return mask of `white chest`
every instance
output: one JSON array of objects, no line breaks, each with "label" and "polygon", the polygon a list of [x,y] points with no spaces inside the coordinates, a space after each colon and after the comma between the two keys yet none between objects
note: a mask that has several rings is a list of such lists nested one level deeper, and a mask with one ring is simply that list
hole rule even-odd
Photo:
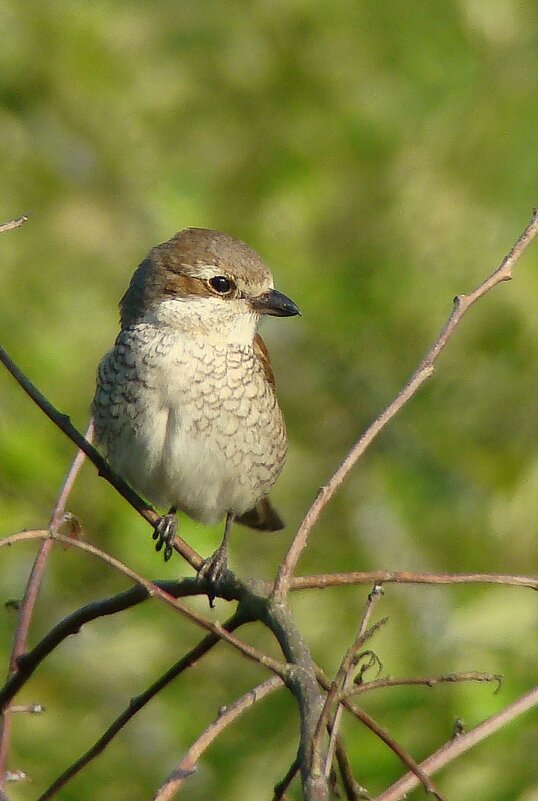
[{"label": "white chest", "polygon": [[[105,431],[99,436],[115,469],[150,500],[161,505],[174,505],[203,522],[214,522],[230,511],[240,514],[252,507],[261,496],[268,493],[283,465],[286,449],[285,428],[272,386],[268,382],[252,348],[244,345],[218,346],[169,335],[151,336],[149,331],[140,330],[136,336],[128,333],[104,359],[100,369],[102,390],[96,397],[97,417],[105,421],[97,426]],[[107,414],[106,405],[114,404],[114,414]]]}]

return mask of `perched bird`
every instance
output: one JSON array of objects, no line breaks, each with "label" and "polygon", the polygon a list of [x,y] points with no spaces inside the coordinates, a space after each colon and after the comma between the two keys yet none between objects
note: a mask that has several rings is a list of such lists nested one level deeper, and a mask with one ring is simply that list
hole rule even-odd
[{"label": "perched bird", "polygon": [[257,330],[261,315],[286,316],[301,314],[294,302],[274,288],[271,272],[254,250],[240,241],[213,230],[189,228],[152,249],[138,267],[120,304],[121,329],[113,347],[99,364],[93,408],[95,437],[114,470],[152,503],[169,508],[156,533],[158,551],[164,545],[165,560],[170,557],[177,524],[175,514],[178,509],[194,519],[209,524],[225,518],[225,533],[220,547],[205,563],[200,573],[215,582],[227,567],[227,543],[233,520],[255,529],[270,531],[282,529],[284,524],[267,497],[285,463],[288,436],[275,393],[275,384],[267,349]]}]

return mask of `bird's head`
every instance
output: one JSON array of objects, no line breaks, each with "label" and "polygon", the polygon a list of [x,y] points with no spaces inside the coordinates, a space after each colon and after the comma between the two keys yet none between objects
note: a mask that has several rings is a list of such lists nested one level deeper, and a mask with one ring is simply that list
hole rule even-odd
[{"label": "bird's head", "polygon": [[128,289],[120,303],[122,329],[144,320],[171,326],[193,337],[198,336],[220,342],[251,344],[261,315],[291,316],[301,313],[293,301],[275,289],[271,272],[255,251],[242,242],[219,232],[207,229],[190,228],[179,232],[168,241],[153,248],[134,273]]}]

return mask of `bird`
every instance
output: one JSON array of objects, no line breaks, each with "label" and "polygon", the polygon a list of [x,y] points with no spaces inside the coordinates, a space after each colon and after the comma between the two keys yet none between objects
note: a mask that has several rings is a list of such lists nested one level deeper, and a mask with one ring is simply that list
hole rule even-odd
[{"label": "bird", "polygon": [[203,564],[198,574],[214,585],[227,571],[229,537],[233,522],[261,531],[279,531],[285,525],[268,496],[284,466],[287,450],[287,429],[278,403],[268,350],[257,329],[263,316],[289,317],[301,314],[297,304],[275,288],[272,273],[258,254],[245,243],[219,231],[202,228],[186,228],[152,249],[135,271],[120,304],[120,330],[114,344],[99,363],[92,413],[96,441],[113,470],[151,503],[167,509],[154,532],[157,550],[164,548],[164,559],[169,560],[177,527],[177,511],[205,524],[226,520],[221,545]]}]

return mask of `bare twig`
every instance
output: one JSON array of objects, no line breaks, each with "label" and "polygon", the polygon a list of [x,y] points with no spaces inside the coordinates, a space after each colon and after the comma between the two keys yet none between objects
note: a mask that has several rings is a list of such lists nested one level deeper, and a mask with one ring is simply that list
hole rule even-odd
[{"label": "bare twig", "polygon": [[[218,623],[213,623],[169,594],[159,586],[141,576],[119,560],[89,543],[59,534],[55,534],[52,538],[53,540],[86,552],[96,557],[141,586],[145,588],[149,596],[157,598],[172,608],[200,627],[215,634],[238,650],[249,659],[262,665],[281,677],[287,677],[287,669],[286,665],[266,655],[249,645],[236,638]],[[34,532],[35,535],[41,532]]]},{"label": "bare twig", "polygon": [[[33,529],[31,530],[26,530],[10,535],[0,540],[0,548],[4,547],[8,547],[21,542],[41,540],[50,538],[50,529]],[[16,608],[20,608],[20,604],[18,604]]]},{"label": "bare twig", "polygon": [[[356,636],[343,658],[336,675],[327,694],[321,714],[318,721],[312,744],[312,752],[313,770],[322,771],[328,778],[331,768],[336,736],[338,732],[341,715],[341,708],[338,704],[331,721],[332,708],[337,701],[338,694],[345,691],[348,687],[351,680],[350,675],[353,667],[354,659],[364,643],[365,634],[376,600],[382,596],[382,590],[379,585],[375,585],[369,594]],[[324,769],[321,763],[321,748],[324,732],[328,724],[330,728],[330,737],[326,760]]]},{"label": "bare twig", "polygon": [[289,590],[293,573],[302,552],[307,544],[308,538],[322,511],[340,487],[349,473],[372,442],[388,423],[414,395],[421,386],[434,372],[434,363],[457,327],[466,311],[476,302],[501,282],[509,280],[512,276],[512,269],[538,232],[538,213],[534,210],[532,219],[498,268],[482,283],[468,295],[460,294],[454,300],[452,312],[438,337],[407,383],[395,398],[369,427],[353,447],[324,487],[320,489],[316,498],[307,512],[279,570],[274,589],[275,597],[282,597]]},{"label": "bare twig", "polygon": [[285,797],[285,793],[300,770],[300,759],[298,754],[290,766],[283,779],[276,784],[274,788],[274,793],[272,801],[282,801]]},{"label": "bare twig", "polygon": [[[87,542],[73,539],[60,534],[56,534],[52,537],[53,541],[62,543],[86,552],[98,558],[146,589],[149,596],[157,598],[180,613],[192,622],[208,631],[212,632],[253,661],[262,665],[281,677],[287,677],[287,669],[286,665],[264,654],[246,643],[239,640],[227,631],[218,623],[213,623],[166,592],[159,586],[148,580],[129,568],[119,560]],[[43,538],[43,532],[39,531],[32,532],[35,539]]]},{"label": "bare twig", "polygon": [[368,799],[369,797],[366,789],[356,781],[344,746],[342,737],[338,734],[336,737],[336,744],[335,753],[346,798],[349,801],[359,801],[359,799]]},{"label": "bare twig", "polygon": [[[151,595],[145,587],[138,585],[113,597],[91,603],[73,613],[57,624],[31,651],[25,654],[17,660],[17,671],[0,691],[0,708],[6,705],[26,682],[46,656],[67,637],[76,632],[86,623],[99,617],[116,613],[148,599]],[[449,583],[490,581],[518,586],[532,586],[532,577],[470,574],[454,575],[439,574],[389,573],[382,571],[353,574],[335,574],[334,578],[338,580],[349,575],[354,580],[356,575],[359,583],[379,579],[395,581],[402,580],[406,583]],[[170,595],[181,597],[205,593],[204,587],[196,579],[187,578],[177,581],[158,581],[152,582]],[[49,532],[45,530],[19,532],[0,541],[0,547],[38,538],[49,538]],[[391,686],[402,680],[381,679],[377,681],[366,683],[362,686],[373,689],[384,686]],[[297,577],[293,582],[312,581],[312,586],[318,586],[317,577]],[[331,575],[322,576],[322,586],[338,586],[330,584]],[[264,586],[264,591],[269,592],[270,585]],[[301,583],[296,589],[307,588]],[[538,587],[538,578],[533,581]],[[359,688],[356,692],[364,691]],[[486,680],[487,674],[483,674]]]},{"label": "bare twig", "polygon": [[[98,617],[115,613],[148,599],[152,595],[146,587],[139,585],[113,597],[92,603],[76,611],[60,622],[39,642],[31,652],[25,654],[16,661],[18,669],[0,692],[0,708],[9,702],[30,677],[38,666],[51,651],[68,636],[78,631],[82,625]],[[348,574],[354,579],[356,574],[360,583],[373,579],[411,582],[442,583],[493,581],[497,583],[508,583],[512,585],[532,586],[532,577],[468,574],[450,576],[445,574],[389,573],[382,571],[372,573]],[[184,579],[179,581],[153,582],[168,594],[181,597],[204,592],[204,588],[196,579]],[[45,530],[19,532],[0,541],[0,547],[38,538],[49,538],[49,532]],[[388,686],[403,680],[381,679],[375,682],[368,682],[363,686],[373,689],[377,687]],[[308,583],[317,586],[317,577],[298,577],[293,581],[300,582],[305,578]],[[332,586],[330,583],[331,575],[322,576],[322,586]],[[340,579],[341,575],[335,574],[335,578]],[[301,583],[297,589],[304,588]],[[363,692],[360,687],[356,692]],[[538,585],[538,580],[533,581]],[[425,683],[430,679],[424,679]]]},{"label": "bare twig", "polygon": [[[324,776],[313,774],[311,767],[311,739],[323,704],[317,685],[316,671],[307,646],[298,631],[290,611],[285,603],[274,603],[237,581],[234,586],[236,599],[240,600],[240,609],[248,618],[261,620],[275,635],[289,664],[284,664],[264,654],[233,636],[217,623],[212,623],[165,592],[161,588],[140,576],[118,560],[85,542],[57,535],[55,540],[92,554],[145,588],[152,597],[157,597],[198,625],[213,633],[237,649],[250,659],[266,667],[282,678],[297,700],[301,721],[301,774],[304,794],[307,801],[327,801],[327,784]],[[35,539],[43,537],[43,532],[36,531],[31,533]],[[19,537],[24,538],[28,533]]]},{"label": "bare twig", "polygon": [[222,731],[239,717],[242,713],[269,694],[282,687],[283,683],[281,679],[275,676],[257,686],[220,712],[217,717],[196,740],[179,763],[169,775],[166,780],[153,797],[152,801],[170,801],[182,785],[184,780],[195,772],[198,761],[202,755]]},{"label": "bare twig", "polygon": [[[251,595],[245,603],[241,603],[238,612],[242,622],[259,618],[272,630],[279,642],[289,664],[285,666],[263,655],[259,663],[271,668],[271,664],[296,697],[301,717],[300,765],[305,801],[327,801],[327,788],[325,779],[312,773],[309,747],[317,719],[321,710],[321,698],[317,690],[316,671],[305,643],[295,629],[291,614],[285,605],[280,604],[273,609],[267,599]],[[37,801],[45,801],[50,798],[102,750],[117,732],[133,716],[132,707],[137,711],[141,705],[135,698],[126,710],[89,751],[64,772],[45,792]],[[212,646],[220,639],[230,642],[237,640],[229,632],[229,628],[210,624],[211,635],[205,638],[201,645],[208,643]],[[169,679],[165,677],[144,694],[144,703],[164,686]],[[243,643],[239,650],[246,654],[251,650],[253,657],[255,650]],[[199,658],[199,653],[194,658],[189,656],[188,666]],[[156,586],[152,585],[154,589],[153,595],[160,596]],[[174,676],[179,672],[175,667],[171,670]],[[82,547],[92,552],[97,549]],[[346,704],[353,706],[347,699]],[[316,686],[312,687],[312,679]]]},{"label": "bare twig", "polygon": [[435,676],[400,678],[395,678],[389,677],[360,683],[348,691],[348,696],[352,697],[374,689],[381,689],[389,687],[416,686],[421,686],[432,687],[439,683],[479,682],[496,683],[495,695],[499,690],[503,680],[503,676],[499,674],[486,673],[474,671],[469,671],[465,672],[453,673]]},{"label": "bare twig", "polygon": [[[393,752],[408,768],[417,778],[427,792],[432,794],[442,801],[443,797],[429,777],[422,771],[419,765],[403,747],[381,726],[367,713],[353,703],[345,695],[339,698],[340,703],[355,717],[359,720],[383,742],[390,748]],[[317,669],[317,677],[320,684],[327,692],[330,688],[332,683],[324,673],[319,669]]]},{"label": "bare twig", "polygon": [[[49,537],[41,543],[30,573],[23,599],[19,609],[19,615],[10,658],[8,672],[8,679],[17,672],[17,660],[25,652],[31,620],[37,597],[43,578],[48,558],[52,545],[52,541]],[[84,454],[79,450],[76,455],[64,481],[50,519],[49,530],[51,534],[56,534],[64,517],[67,501],[76,478],[84,460]],[[11,710],[6,709],[0,719],[0,786],[4,781],[11,728]],[[92,433],[92,426],[90,425],[85,435],[91,437]]]},{"label": "bare twig", "polygon": [[[419,768],[425,773],[431,775],[463,753],[505,726],[517,717],[538,705],[538,686],[514,702],[469,731],[453,739],[421,763]],[[416,775],[408,774],[375,798],[375,801],[398,801],[406,796],[418,783]]]},{"label": "bare twig", "polygon": [[359,585],[377,583],[382,584],[386,583],[440,585],[465,584],[492,584],[518,586],[538,590],[538,577],[534,576],[479,573],[470,573],[454,574],[442,573],[438,574],[407,571],[381,571],[359,571],[294,577],[291,582],[290,590],[322,589],[331,587]]},{"label": "bare twig", "polygon": [[[458,573],[454,574],[442,573],[426,573],[410,571],[394,571],[381,570],[377,571],[358,571],[342,573],[320,574],[293,577],[290,591],[302,591],[312,589],[323,589],[344,586],[357,586],[376,583],[421,584],[436,586],[467,584],[488,584],[521,587],[538,590],[538,577],[527,575],[476,573]],[[0,548],[27,541],[49,537],[48,531],[43,529],[20,531],[0,540]],[[257,582],[261,591],[269,594],[273,585],[268,582]]]},{"label": "bare twig", "polygon": [[[64,618],[45,635],[31,650],[24,653],[17,660],[17,669],[0,690],[0,710],[9,704],[19,690],[23,687],[46,657],[62,642],[68,637],[79,632],[83,625],[98,618],[114,614],[144,601],[151,596],[144,586],[136,585],[130,589],[112,597],[90,603]],[[158,581],[152,582],[173,597],[182,597],[204,593],[196,579],[186,578],[180,581]]]},{"label": "bare twig", "polygon": [[30,218],[26,215],[22,215],[19,217],[11,220],[4,223],[0,224],[0,234],[8,231],[12,230],[21,226]]},{"label": "bare twig", "polygon": [[[145,691],[131,700],[126,708],[107,729],[88,751],[84,754],[63,772],[43,794],[39,797],[38,801],[45,801],[51,798],[71,779],[75,776],[91,761],[99,755],[126,724],[159,692],[182,673],[195,664],[216,645],[221,642],[221,638],[215,634],[210,633],[164,674],[160,677]],[[242,614],[236,613],[222,627],[231,632],[247,621]]]}]

